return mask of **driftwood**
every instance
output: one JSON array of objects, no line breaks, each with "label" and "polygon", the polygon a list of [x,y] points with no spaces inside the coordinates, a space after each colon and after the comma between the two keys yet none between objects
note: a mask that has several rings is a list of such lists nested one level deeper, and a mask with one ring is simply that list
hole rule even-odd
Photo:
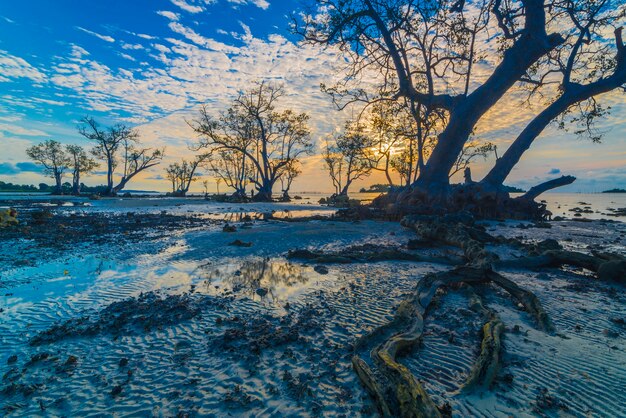
[{"label": "driftwood", "polygon": [[504,325],[498,315],[485,307],[479,295],[472,291],[470,297],[470,308],[475,311],[481,314],[487,321],[482,329],[482,340],[480,349],[480,353],[473,366],[471,371],[464,384],[462,390],[468,392],[477,389],[490,389],[494,382],[500,367],[501,347],[502,349],[501,336],[504,330]]}]

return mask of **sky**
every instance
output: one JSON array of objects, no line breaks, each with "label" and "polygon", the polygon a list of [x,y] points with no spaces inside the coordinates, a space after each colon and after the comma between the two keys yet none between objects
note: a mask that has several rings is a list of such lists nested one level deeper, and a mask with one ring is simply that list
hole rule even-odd
[{"label": "sky", "polygon": [[[320,82],[331,84],[339,75],[343,57],[337,51],[304,45],[289,30],[290,16],[297,3],[289,0],[30,0],[0,2],[0,180],[24,184],[50,183],[24,153],[26,148],[47,139],[90,146],[77,132],[77,123],[83,116],[94,116],[103,126],[123,122],[137,127],[145,147],[165,147],[167,156],[162,164],[142,174],[127,188],[167,191],[170,185],[164,178],[164,169],[168,164],[191,156],[188,146],[198,139],[185,122],[194,118],[203,103],[215,114],[227,107],[239,91],[262,79],[283,83],[287,93],[283,106],[311,114],[312,137],[319,149],[327,135],[339,130],[350,114],[338,112],[319,88]],[[563,174],[574,175],[579,179],[561,191],[596,192],[615,187],[626,187],[626,94],[612,93],[604,99],[613,109],[612,114],[599,125],[606,134],[601,145],[585,141],[570,133],[548,129],[535,143],[509,178],[509,184],[527,188],[537,183]],[[478,125],[477,137],[494,142],[503,151],[537,109],[521,109],[515,99],[505,97]],[[318,155],[303,159],[303,174],[294,182],[293,191],[332,192],[332,185]],[[494,162],[492,157],[473,166],[474,179],[479,179]],[[85,184],[94,185],[104,183],[102,172],[84,178]],[[353,187],[384,182],[382,175],[375,174]],[[198,181],[191,191],[200,191],[202,187]]]}]

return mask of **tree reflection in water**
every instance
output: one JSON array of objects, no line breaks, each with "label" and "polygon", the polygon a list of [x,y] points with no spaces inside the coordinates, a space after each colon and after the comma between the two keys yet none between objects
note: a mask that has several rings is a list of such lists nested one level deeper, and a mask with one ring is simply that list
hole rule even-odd
[{"label": "tree reflection in water", "polygon": [[205,278],[204,283],[209,291],[212,284],[217,290],[220,286],[229,287],[235,293],[253,298],[257,297],[268,298],[273,301],[277,300],[279,295],[278,288],[292,288],[307,283],[311,277],[305,274],[307,267],[282,260],[273,259],[269,258],[250,259],[243,261],[237,268],[237,264],[211,268],[208,264],[201,266]]}]

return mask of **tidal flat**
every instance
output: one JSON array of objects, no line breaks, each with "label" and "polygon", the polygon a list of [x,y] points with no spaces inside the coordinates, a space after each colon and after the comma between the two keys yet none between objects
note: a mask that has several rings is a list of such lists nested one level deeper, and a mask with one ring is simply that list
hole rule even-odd
[{"label": "tidal flat", "polygon": [[[5,416],[379,416],[379,410],[353,370],[352,359],[360,340],[392,320],[399,306],[427,274],[444,272],[451,267],[442,261],[464,257],[457,247],[441,245],[415,245],[416,232],[395,222],[333,218],[334,209],[313,204],[222,204],[190,199],[113,199],[96,202],[13,201],[21,222],[17,228],[0,230],[0,409]],[[570,266],[523,269],[504,265],[498,272],[536,295],[556,330],[550,333],[539,329],[525,306],[498,287],[483,283],[472,288],[439,287],[426,313],[421,341],[398,361],[417,378],[444,416],[624,416],[626,372],[626,300],[623,283],[602,281],[586,269]],[[626,255],[626,223],[612,220],[577,221],[573,218],[544,225],[518,221],[478,222],[486,233],[531,245],[553,239],[564,249],[584,253],[605,252]],[[461,390],[481,350],[483,319],[471,306],[474,290],[504,324],[500,362],[494,384],[481,392]],[[519,248],[496,244],[490,250],[504,261],[523,256]],[[298,258],[295,250],[343,256],[331,260]],[[385,259],[374,254],[395,254],[403,259]]]}]

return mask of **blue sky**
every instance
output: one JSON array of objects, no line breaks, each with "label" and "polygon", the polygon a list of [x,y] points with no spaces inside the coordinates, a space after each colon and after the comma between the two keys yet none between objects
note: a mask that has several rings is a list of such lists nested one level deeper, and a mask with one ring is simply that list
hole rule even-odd
[{"label": "blue sky", "polygon": [[[184,120],[193,117],[200,103],[208,103],[216,112],[228,105],[236,93],[257,79],[266,78],[283,82],[289,94],[284,104],[297,110],[310,112],[315,140],[339,128],[348,115],[336,113],[328,100],[319,90],[320,82],[330,83],[337,74],[342,59],[338,52],[299,45],[297,39],[288,32],[289,16],[297,2],[282,0],[109,0],[105,1],[32,0],[27,1],[3,1],[0,5],[0,180],[36,184],[46,179],[28,161],[24,151],[29,145],[51,138],[64,142],[86,144],[76,133],[76,122],[88,114],[105,124],[122,121],[136,125],[146,146],[167,147],[166,165],[188,154],[187,146],[194,138]],[[514,172],[510,182],[524,187],[559,174],[574,174],[580,178],[568,191],[599,191],[605,188],[626,186],[626,123],[623,119],[624,95],[609,97],[615,113],[601,125],[607,132],[604,145],[591,144],[564,133],[551,130],[545,133]],[[482,136],[505,147],[531,114],[520,111],[510,103],[504,103],[482,123]],[[331,184],[322,170],[319,156],[304,160],[304,174],[293,187],[297,190],[331,190]],[[167,182],[160,180],[164,167],[157,167],[139,179],[132,188],[168,189]],[[102,184],[102,178],[93,175],[85,180],[89,184]],[[493,160],[476,167],[476,177],[486,170]],[[379,182],[380,178],[374,176],[365,183]]]}]

